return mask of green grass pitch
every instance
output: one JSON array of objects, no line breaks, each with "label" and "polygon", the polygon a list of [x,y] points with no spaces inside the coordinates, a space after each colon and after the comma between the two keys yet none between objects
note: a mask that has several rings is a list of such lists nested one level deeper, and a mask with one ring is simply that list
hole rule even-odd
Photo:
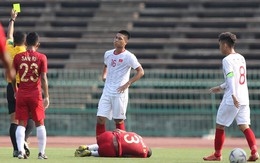
[{"label": "green grass pitch", "polygon": [[[131,163],[135,162],[142,163],[200,163],[204,162],[202,159],[203,156],[208,155],[212,153],[213,149],[187,148],[153,148],[153,155],[149,158],[113,158],[91,157],[74,157],[75,148],[47,148],[46,153],[49,158],[48,160],[38,160],[37,158],[38,150],[35,148],[31,148],[31,155],[29,159],[25,160],[19,160],[16,158],[11,157],[12,149],[10,148],[2,147],[0,150],[0,163],[15,163],[20,162],[33,163],[42,161],[46,163],[80,163],[84,162],[99,163]],[[229,163],[228,157],[229,153],[232,149],[223,149],[223,159],[220,163]],[[246,149],[247,155],[249,155],[249,151]],[[211,161],[212,163],[215,161]]]}]

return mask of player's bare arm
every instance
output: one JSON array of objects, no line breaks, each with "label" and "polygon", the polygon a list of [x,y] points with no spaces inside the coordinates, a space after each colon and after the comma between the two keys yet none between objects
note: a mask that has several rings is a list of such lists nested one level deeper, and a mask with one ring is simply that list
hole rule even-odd
[{"label": "player's bare arm", "polygon": [[9,22],[7,34],[7,39],[15,40],[13,39],[14,27],[14,23],[16,18],[18,14],[17,12],[12,9],[10,14],[11,16]]},{"label": "player's bare arm", "polygon": [[15,76],[16,74],[14,69],[13,69],[11,61],[10,56],[7,52],[4,52],[1,56],[2,63],[4,68],[6,68],[5,70],[5,74],[8,79],[12,79],[16,77]]},{"label": "player's bare arm", "polygon": [[233,94],[232,97],[234,104],[236,108],[239,108],[239,104],[240,105],[238,100],[237,99]]},{"label": "player's bare arm", "polygon": [[117,90],[119,93],[123,93],[129,86],[130,88],[130,85],[138,80],[144,75],[144,71],[142,67],[143,66],[139,66],[139,67],[134,70],[136,70],[136,74],[126,83],[118,88]]},{"label": "player's bare arm", "polygon": [[[17,87],[15,75],[14,76],[12,79],[12,85],[14,92],[14,98],[16,98],[16,92],[18,91],[18,87]],[[14,75],[16,73],[14,68],[12,68],[14,71]]]},{"label": "player's bare arm", "polygon": [[106,81],[107,71],[107,67],[108,66],[104,65],[102,77],[102,81],[106,82],[104,81]]},{"label": "player's bare arm", "polygon": [[44,108],[47,109],[49,105],[49,98],[48,87],[48,83],[47,74],[46,73],[42,73],[41,81],[44,94]]}]

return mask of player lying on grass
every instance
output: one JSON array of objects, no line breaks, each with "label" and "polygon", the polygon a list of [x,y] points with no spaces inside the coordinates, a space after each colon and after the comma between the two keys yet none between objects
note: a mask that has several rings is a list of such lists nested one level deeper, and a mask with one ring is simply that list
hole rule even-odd
[{"label": "player lying on grass", "polygon": [[101,134],[97,139],[97,144],[87,145],[82,145],[78,147],[75,152],[75,157],[97,156],[102,157],[131,157],[146,158],[151,156],[152,155],[152,151],[150,147],[149,147],[143,142],[143,138],[139,135],[133,132],[128,132],[121,130],[117,129],[114,131],[107,131]]}]

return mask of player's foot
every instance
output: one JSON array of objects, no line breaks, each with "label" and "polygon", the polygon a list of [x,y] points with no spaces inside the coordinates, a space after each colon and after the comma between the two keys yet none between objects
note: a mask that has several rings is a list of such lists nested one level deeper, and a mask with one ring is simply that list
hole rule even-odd
[{"label": "player's foot", "polygon": [[81,153],[82,156],[81,157],[91,156],[91,151],[87,150],[82,151],[82,155]]},{"label": "player's foot", "polygon": [[222,160],[222,156],[218,157],[216,157],[214,153],[212,155],[205,157],[203,157],[203,160],[206,161],[221,161]]},{"label": "player's foot", "polygon": [[30,152],[29,147],[27,142],[25,141],[24,147],[25,153],[27,156],[28,158],[30,156]]},{"label": "player's foot", "polygon": [[253,162],[259,159],[259,155],[257,151],[256,153],[250,156],[247,161],[249,162]]},{"label": "player's foot", "polygon": [[86,150],[88,150],[88,147],[85,145],[80,145],[77,150],[81,151]]},{"label": "player's foot", "polygon": [[81,151],[77,149],[76,150],[74,153],[75,158],[76,157],[80,157],[80,155]]},{"label": "player's foot", "polygon": [[27,159],[27,155],[21,151],[19,151],[18,155],[18,159]]},{"label": "player's foot", "polygon": [[39,153],[38,155],[38,159],[48,159],[48,158],[45,154]]},{"label": "player's foot", "polygon": [[91,156],[91,151],[84,149],[86,150],[79,150],[77,149],[74,154],[75,157],[82,157]]},{"label": "player's foot", "polygon": [[14,150],[13,153],[13,157],[18,157],[18,153],[20,153],[16,150]]}]

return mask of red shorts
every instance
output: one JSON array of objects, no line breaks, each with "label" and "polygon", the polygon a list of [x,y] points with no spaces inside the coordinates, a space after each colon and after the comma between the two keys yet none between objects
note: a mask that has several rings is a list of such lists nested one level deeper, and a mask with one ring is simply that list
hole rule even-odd
[{"label": "red shorts", "polygon": [[101,157],[115,157],[117,156],[113,141],[113,137],[114,137],[112,133],[113,132],[108,131],[106,132],[105,132],[98,136],[97,141],[97,143],[99,147],[98,152]]},{"label": "red shorts", "polygon": [[45,110],[43,106],[43,101],[41,97],[34,96],[24,97],[21,93],[21,96],[18,91],[16,98],[16,119],[21,120],[27,121],[30,117],[36,122],[43,120],[45,117]]}]

